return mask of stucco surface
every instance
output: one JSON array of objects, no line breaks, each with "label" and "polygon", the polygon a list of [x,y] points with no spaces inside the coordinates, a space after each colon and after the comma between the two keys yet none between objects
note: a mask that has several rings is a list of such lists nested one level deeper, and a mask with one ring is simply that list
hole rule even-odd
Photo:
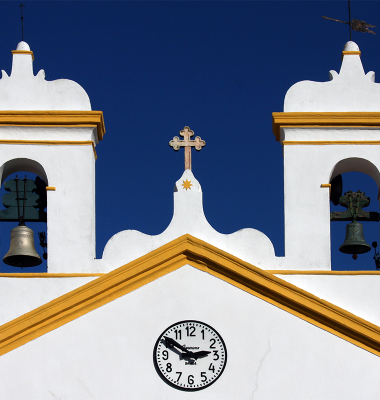
[{"label": "stucco surface", "polygon": [[[190,234],[238,257],[258,267],[270,269],[275,267],[276,259],[273,246],[269,238],[260,231],[253,229],[243,229],[228,235],[217,232],[208,222],[204,214],[202,200],[202,188],[190,170],[186,170],[180,179],[175,183],[174,194],[174,211],[172,220],[164,232],[155,236],[146,235],[140,232],[129,230],[119,232],[110,239],[105,248],[101,262],[102,270],[107,271],[127,263],[185,234]],[[183,186],[185,180],[192,182],[191,189],[186,190]]]},{"label": "stucco surface", "polygon": [[[379,388],[380,358],[230,285],[204,272],[185,266],[65,325],[5,355],[0,358],[0,392],[3,398],[15,400],[28,398],[45,399],[132,399],[225,399],[254,400],[303,399],[378,399]],[[153,365],[153,347],[160,333],[170,325],[185,319],[193,319],[208,323],[220,333],[226,344],[228,354],[226,368],[221,377],[207,389],[192,393],[184,392],[171,388],[158,377]],[[14,384],[14,376],[19,376],[18,384]]]},{"label": "stucco surface", "polygon": [[[14,53],[13,57],[12,70],[10,76],[3,70],[0,82],[0,111],[9,110],[91,110],[90,100],[84,89],[77,83],[73,81],[65,79],[61,79],[53,81],[45,81],[45,70],[40,70],[35,77],[33,71],[33,61],[32,54],[24,53]],[[29,46],[24,42],[20,42],[17,47],[17,51],[30,51]]]},{"label": "stucco surface", "polygon": [[[328,187],[321,187],[322,184],[328,184],[332,178],[338,174],[351,171],[359,171],[369,174],[379,186],[380,180],[380,150],[377,144],[364,144],[352,145],[332,143],[336,134],[354,137],[362,141],[362,132],[373,140],[380,137],[380,129],[363,129],[353,127],[349,129],[303,129],[284,128],[284,141],[288,140],[288,132],[292,139],[303,137],[299,144],[291,145],[284,145],[284,192],[285,234],[285,257],[278,261],[276,268],[280,269],[303,270],[331,270],[330,233],[330,200]],[[306,140],[320,140],[321,136],[326,136],[326,141],[322,145],[304,142]],[[375,198],[371,200],[371,211],[378,211],[378,206]]]},{"label": "stucco surface", "polygon": [[345,276],[339,275],[275,275],[305,290],[358,316],[368,321],[380,326],[380,314],[378,305],[380,304],[380,275],[349,275]]},{"label": "stucco surface", "polygon": [[[75,135],[76,141],[87,140],[94,135],[94,128],[59,128],[45,127],[43,135],[50,137],[50,140],[57,141],[57,145],[51,144],[3,144],[0,148],[0,176],[5,171],[11,172],[20,171],[29,171],[23,160],[28,159],[41,165],[46,175],[48,186],[56,187],[56,191],[47,191],[47,237],[49,249],[48,272],[92,272],[95,256],[95,157],[91,143],[86,145],[76,144],[63,145],[58,143],[66,136],[69,142]],[[17,137],[36,132],[36,128],[26,127],[4,127],[0,132],[0,136],[11,135]],[[13,167],[8,169],[9,162]],[[1,178],[5,179],[6,172]]]},{"label": "stucco surface", "polygon": [[1,306],[0,315],[0,325],[12,320],[60,296],[85,284],[97,277],[55,278],[22,278],[0,277],[0,302]]},{"label": "stucco surface", "polygon": [[[284,112],[337,112],[360,111],[380,111],[380,85],[375,82],[375,73],[371,71],[365,74],[359,54],[347,54],[343,56],[342,66],[339,74],[335,71],[329,71],[330,82],[322,82],[302,81],[293,85],[286,94],[284,104]],[[344,51],[359,51],[359,47],[353,42],[349,42],[344,46]]]}]

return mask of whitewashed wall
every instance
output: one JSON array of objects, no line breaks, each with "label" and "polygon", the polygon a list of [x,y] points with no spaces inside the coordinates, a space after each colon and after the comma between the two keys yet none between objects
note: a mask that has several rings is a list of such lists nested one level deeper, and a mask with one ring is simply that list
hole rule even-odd
[{"label": "whitewashed wall", "polygon": [[[297,141],[305,144],[289,145],[284,145],[284,166],[285,258],[282,262],[283,269],[316,270],[331,270],[330,239],[330,211],[329,188],[321,187],[321,184],[328,184],[333,176],[341,173],[360,170],[372,176],[378,186],[380,175],[380,145],[347,145],[329,144],[329,142],[345,140],[380,141],[380,130],[352,128],[339,129],[327,128],[323,129],[311,128],[284,128],[282,136],[284,141]],[[308,141],[325,141],[324,145],[307,144]],[[335,168],[341,160],[346,160],[345,164],[340,167],[338,173]]]},{"label": "whitewashed wall", "polygon": [[[46,127],[42,128],[32,127],[0,127],[0,140],[49,140],[56,141],[58,145],[22,144],[0,144],[0,172],[9,161],[20,159],[27,159],[35,161],[41,165],[46,174],[48,186],[55,187],[56,191],[47,191],[47,234],[49,259],[48,264],[48,272],[73,272],[90,271],[95,257],[95,158],[92,145],[85,145],[60,145],[59,141],[88,141],[97,142],[96,133],[96,128],[62,128]],[[19,161],[19,170],[24,171],[24,161]],[[7,179],[3,173],[2,180]]]},{"label": "whitewashed wall", "polygon": [[[15,400],[31,398],[40,400],[51,399],[128,399],[133,400],[152,399],[237,399],[241,400],[316,399],[377,399],[380,392],[380,358],[207,274],[187,266],[144,286],[139,289],[53,331],[5,355],[0,358],[0,391],[2,398]],[[156,340],[165,328],[174,323],[185,319],[195,319],[209,324],[217,330],[224,339],[228,352],[226,369],[218,380],[208,388],[192,393],[180,391],[170,387],[159,378],[153,364],[153,350]]]}]

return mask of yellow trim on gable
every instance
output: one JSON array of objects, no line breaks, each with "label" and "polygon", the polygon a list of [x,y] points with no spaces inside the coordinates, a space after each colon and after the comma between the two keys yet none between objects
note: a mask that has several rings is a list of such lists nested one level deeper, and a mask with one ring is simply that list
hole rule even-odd
[{"label": "yellow trim on gable", "polygon": [[[92,141],[65,141],[45,140],[0,140],[0,144],[16,144],[37,145],[90,145],[92,146],[95,159],[97,159],[97,155],[94,142]],[[49,190],[56,190],[54,189],[46,189]]]},{"label": "yellow trim on gable", "polygon": [[187,264],[206,272],[227,282],[310,323],[350,342],[376,355],[380,355],[380,327],[354,315],[345,310],[315,296],[277,277],[190,235],[183,235],[175,240],[129,263],[11,321],[0,327],[0,355],[4,354],[120,297],[173,271]]},{"label": "yellow trim on gable", "polygon": [[0,111],[0,126],[41,126],[64,127],[69,127],[73,126],[78,127],[96,127],[97,129],[98,140],[102,140],[105,133],[105,128],[103,114],[101,111],[61,111],[57,110],[55,111]]},{"label": "yellow trim on gable", "polygon": [[320,270],[266,270],[266,272],[277,275],[335,275],[346,276],[367,275],[380,275],[380,271],[342,271]]},{"label": "yellow trim on gable", "polygon": [[336,128],[340,127],[344,128],[351,127],[357,127],[361,128],[366,127],[371,128],[380,127],[380,112],[274,112],[272,115],[273,132],[277,141],[280,141],[280,129],[286,127],[309,128],[316,128],[327,127]]},{"label": "yellow trim on gable", "polygon": [[12,50],[12,54],[28,54],[32,56],[32,60],[34,61],[34,55],[33,51],[21,50]]},{"label": "yellow trim on gable", "polygon": [[337,141],[283,141],[282,144],[285,145],[380,145],[380,141],[358,140],[353,140],[349,141],[345,140],[341,140]]}]

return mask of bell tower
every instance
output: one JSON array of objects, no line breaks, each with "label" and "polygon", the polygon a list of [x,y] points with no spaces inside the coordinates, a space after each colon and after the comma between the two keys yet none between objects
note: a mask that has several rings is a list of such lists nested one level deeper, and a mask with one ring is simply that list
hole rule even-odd
[{"label": "bell tower", "polygon": [[94,264],[95,252],[95,174],[96,146],[103,137],[105,131],[102,111],[92,111],[89,97],[82,87],[73,81],[62,79],[46,82],[44,70],[39,71],[35,76],[33,72],[34,55],[27,43],[21,41],[13,52],[12,70],[10,76],[3,70],[0,82],[0,178],[2,184],[9,175],[18,171],[28,171],[37,174],[46,183],[47,199],[47,226],[48,272],[60,273],[81,272],[91,272]]},{"label": "bell tower", "polygon": [[330,81],[326,82],[301,81],[295,84],[287,92],[284,103],[284,112],[273,114],[273,130],[277,140],[283,145],[284,167],[285,227],[285,248],[284,269],[313,270],[331,270],[330,233],[330,199],[331,181],[340,174],[352,171],[362,172],[371,176],[379,188],[380,179],[380,85],[375,82],[375,72],[365,73],[360,58],[361,53],[356,43],[350,41],[344,47],[342,55],[342,64],[340,72],[330,71]]}]

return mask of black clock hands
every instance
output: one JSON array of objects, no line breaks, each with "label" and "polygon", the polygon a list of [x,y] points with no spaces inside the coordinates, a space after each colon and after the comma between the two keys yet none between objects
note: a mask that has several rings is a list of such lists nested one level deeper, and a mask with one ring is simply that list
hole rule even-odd
[{"label": "black clock hands", "polygon": [[173,339],[169,337],[165,336],[164,337],[167,343],[169,343],[173,346],[176,347],[186,353],[186,356],[193,359],[197,360],[198,358],[202,358],[207,356],[207,355],[211,353],[210,351],[203,351],[193,352],[189,350],[185,347],[181,345]]},{"label": "black clock hands", "polygon": [[211,385],[220,377],[224,370],[227,358],[227,349],[221,336],[209,325],[199,321],[189,320],[185,320],[173,324],[164,330],[158,338],[153,351],[153,359],[156,370],[161,378],[169,385],[177,389],[191,392],[203,389]]},{"label": "black clock hands", "polygon": [[210,351],[200,351],[193,353],[193,356],[192,357],[196,359],[203,358],[207,356],[207,355],[211,353]]},{"label": "black clock hands", "polygon": [[178,348],[186,353],[190,357],[194,354],[183,346],[181,345],[173,339],[169,337],[165,336],[164,337],[166,342],[171,344],[173,346]]}]

